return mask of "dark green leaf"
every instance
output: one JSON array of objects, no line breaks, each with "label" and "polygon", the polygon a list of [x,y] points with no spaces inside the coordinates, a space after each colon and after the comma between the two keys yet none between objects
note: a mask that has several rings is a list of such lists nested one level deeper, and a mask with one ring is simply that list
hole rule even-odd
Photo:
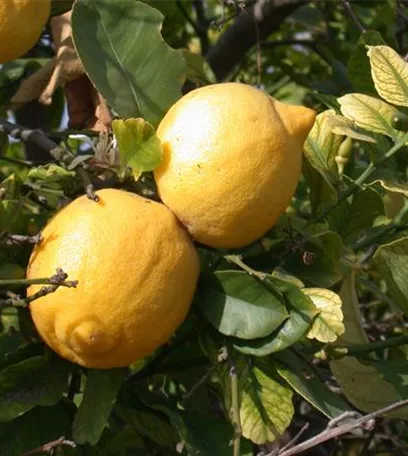
[{"label": "dark green leaf", "polygon": [[311,326],[313,319],[318,313],[316,308],[308,297],[304,295],[299,288],[287,282],[271,277],[270,279],[276,288],[282,292],[285,298],[290,315],[288,319],[284,321],[280,327],[267,337],[262,338],[249,341],[237,340],[234,341],[234,347],[241,352],[249,355],[260,356],[265,356],[284,349],[296,343],[308,330]]},{"label": "dark green leaf", "polygon": [[102,456],[128,456],[131,452],[141,456],[150,456],[146,449],[143,440],[134,427],[126,427],[126,428],[116,433],[112,438],[107,441],[103,447]]},{"label": "dark green leaf", "polygon": [[367,55],[367,50],[366,45],[381,45],[385,43],[379,32],[372,30],[368,30],[362,34],[356,46],[352,52],[348,62],[348,76],[356,92],[358,92],[376,96],[377,94],[371,74],[371,68],[369,59]]},{"label": "dark green leaf", "polygon": [[76,415],[73,425],[73,436],[75,441],[82,444],[87,443],[93,445],[97,444],[102,433],[107,424],[108,419],[117,397],[119,390],[122,385],[124,376],[124,370],[120,369],[100,370],[92,369],[88,371],[86,388],[84,394],[83,400]]},{"label": "dark green leaf", "polygon": [[182,52],[171,49],[164,41],[160,33],[163,16],[159,11],[142,2],[131,0],[77,0],[73,9],[72,21],[74,42],[78,53],[89,77],[107,101],[121,117],[141,117],[156,126],[170,106],[181,96],[181,89],[187,69]]},{"label": "dark green leaf", "polygon": [[20,456],[24,453],[39,447],[44,444],[57,439],[63,436],[69,436],[72,418],[75,408],[71,403],[61,402],[55,405],[44,407],[36,407],[28,412],[12,421],[4,423],[0,423],[0,454],[6,456]]},{"label": "dark green leaf", "polygon": [[196,299],[201,311],[211,324],[223,334],[244,339],[252,339],[266,336],[276,329],[289,315],[284,306],[281,293],[271,285],[257,279],[242,271],[220,271],[213,274],[205,274],[200,281]]},{"label": "dark green leaf", "polygon": [[384,380],[393,385],[400,395],[402,399],[408,399],[408,360],[404,359],[405,360],[399,359],[401,360],[389,360],[373,361],[372,363],[379,373]]},{"label": "dark green leaf", "polygon": [[59,401],[67,385],[71,365],[65,361],[59,360],[50,361],[41,356],[37,356],[5,368],[0,373],[0,421],[9,421],[28,411],[38,405],[53,405]]},{"label": "dark green leaf", "polygon": [[344,400],[337,394],[332,391],[317,375],[315,370],[303,359],[296,354],[291,349],[273,356],[283,364],[276,364],[277,372],[292,388],[313,406],[315,407],[331,419],[347,411],[350,411],[350,408]]}]

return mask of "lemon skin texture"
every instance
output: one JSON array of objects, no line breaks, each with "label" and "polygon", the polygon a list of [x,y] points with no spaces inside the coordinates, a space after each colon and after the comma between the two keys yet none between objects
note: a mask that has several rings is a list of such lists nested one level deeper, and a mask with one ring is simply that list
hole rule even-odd
[{"label": "lemon skin texture", "polygon": [[217,248],[237,248],[245,246],[257,240],[271,228],[290,203],[300,177],[303,144],[314,123],[316,112],[308,108],[283,104],[261,91],[248,85],[237,83],[220,83],[196,89],[184,96],[169,109],[158,128],[157,133],[162,143],[163,161],[154,174],[161,199],[176,215],[195,239],[204,244]]},{"label": "lemon skin texture", "polygon": [[0,63],[4,63],[13,60],[22,56],[36,44],[50,15],[51,4],[50,0],[0,0]]},{"label": "lemon skin texture", "polygon": [[[113,189],[106,189],[96,192],[100,202],[91,201],[85,196],[80,197],[61,210],[51,219],[42,232],[42,242],[34,248],[30,260],[27,275],[28,279],[52,276],[58,267],[68,274],[68,280],[78,280],[77,288],[60,287],[55,292],[33,301],[30,305],[32,318],[41,337],[59,355],[75,363],[92,368],[110,368],[126,366],[146,356],[168,340],[185,318],[191,303],[199,273],[199,259],[191,238],[172,213],[163,205],[124,191]],[[38,291],[41,286],[31,286],[28,290],[29,296]]]}]

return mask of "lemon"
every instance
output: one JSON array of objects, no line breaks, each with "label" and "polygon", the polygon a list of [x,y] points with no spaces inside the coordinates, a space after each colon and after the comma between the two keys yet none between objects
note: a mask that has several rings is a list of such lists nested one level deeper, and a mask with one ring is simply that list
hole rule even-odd
[{"label": "lemon", "polygon": [[32,48],[37,42],[50,15],[51,4],[50,0],[0,0],[0,63],[4,63],[20,57]]},{"label": "lemon", "polygon": [[[190,307],[199,272],[199,262],[196,250],[188,234],[175,217],[164,205],[143,198],[137,195],[116,189],[104,189],[96,193],[100,198],[99,202],[93,202],[85,196],[80,197],[61,210],[51,219],[42,232],[43,241],[33,249],[28,268],[27,278],[51,277],[59,267],[67,273],[70,280],[78,280],[77,288],[60,287],[56,291],[34,301],[30,305],[32,318],[41,337],[59,355],[73,362],[92,368],[109,368],[126,366],[149,354],[168,340],[184,319]],[[38,291],[41,285],[29,287],[28,296]]]},{"label": "lemon", "polygon": [[163,162],[155,171],[155,178],[161,199],[188,229],[194,238],[204,244],[218,248],[238,248],[254,242],[272,227],[287,207],[296,189],[300,175],[303,144],[314,123],[316,113],[308,108],[283,104],[261,91],[248,85],[237,83],[220,83],[193,90],[173,105],[160,123],[157,133],[162,143],[163,153]]}]

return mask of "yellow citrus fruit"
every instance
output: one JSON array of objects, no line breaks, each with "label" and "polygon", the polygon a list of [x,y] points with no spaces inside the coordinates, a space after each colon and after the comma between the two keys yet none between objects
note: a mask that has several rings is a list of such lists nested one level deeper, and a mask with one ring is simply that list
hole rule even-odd
[{"label": "yellow citrus fruit", "polygon": [[[177,327],[182,323],[190,307],[199,272],[199,262],[197,253],[189,235],[171,212],[163,205],[124,191],[112,189],[104,189],[96,193],[100,198],[99,202],[93,202],[85,196],[80,197],[61,210],[51,219],[42,232],[42,242],[34,248],[29,264],[27,275],[28,279],[49,277],[55,274],[56,268],[62,268],[68,275],[68,280],[78,280],[77,288],[60,287],[56,291],[34,301],[30,305],[31,314],[39,334],[52,349],[64,358],[84,366],[95,368],[110,368],[128,365],[149,354],[168,340]],[[28,296],[38,291],[41,285],[30,286]]]},{"label": "yellow citrus fruit", "polygon": [[195,239],[207,245],[219,248],[235,248],[242,247],[258,239],[273,226],[288,205],[296,189],[300,175],[303,144],[314,123],[316,113],[308,108],[283,104],[261,91],[248,85],[237,83],[220,83],[194,90],[183,97],[171,107],[159,125],[157,133],[162,142],[163,154],[162,164],[155,170],[155,178],[160,196],[164,202],[187,228]]},{"label": "yellow citrus fruit", "polygon": [[13,60],[22,56],[34,46],[39,38],[44,27],[50,15],[51,4],[50,0],[0,0],[0,63],[4,63]]}]

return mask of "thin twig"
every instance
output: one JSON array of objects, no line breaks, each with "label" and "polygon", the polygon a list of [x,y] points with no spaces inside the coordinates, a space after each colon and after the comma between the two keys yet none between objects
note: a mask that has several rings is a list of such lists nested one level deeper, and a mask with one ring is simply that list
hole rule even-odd
[{"label": "thin twig", "polygon": [[249,274],[249,275],[257,277],[259,280],[263,281],[267,278],[267,274],[253,269],[247,265],[242,261],[242,257],[239,255],[225,255],[224,257],[226,261],[227,261],[236,265]]},{"label": "thin twig", "polygon": [[362,23],[361,23],[359,19],[352,8],[350,4],[349,0],[341,0],[345,9],[360,31],[362,33],[366,32],[366,30]]},{"label": "thin twig", "polygon": [[[292,456],[303,452],[334,438],[350,432],[361,427],[371,429],[375,424],[375,419],[384,415],[402,408],[408,406],[408,399],[390,405],[381,409],[341,425],[336,428],[328,429],[327,428],[323,431],[315,436],[287,450],[277,453],[281,456]],[[271,456],[274,454],[272,453],[266,456]]]},{"label": "thin twig", "polygon": [[279,449],[274,451],[277,453],[275,454],[279,454],[279,453],[288,449],[292,447],[300,438],[309,427],[310,425],[310,423],[306,422],[295,436],[287,443]]},{"label": "thin twig", "polygon": [[12,234],[6,234],[2,237],[0,237],[0,244],[3,244],[8,246],[19,245],[27,243],[30,244],[38,244],[42,241],[41,234],[39,233],[33,236],[22,235]]},{"label": "thin twig", "polygon": [[68,446],[72,448],[76,448],[76,443],[72,441],[68,440],[66,440],[64,436],[63,436],[58,439],[47,443],[40,446],[21,455],[22,456],[30,456],[39,453],[47,453],[56,448],[60,446]]},{"label": "thin twig", "polygon": [[59,148],[58,144],[48,138],[44,133],[39,130],[34,130],[22,127],[14,124],[10,122],[3,118],[0,118],[0,131],[16,139],[20,139],[29,144],[35,145],[46,151],[50,152],[54,150]]}]

